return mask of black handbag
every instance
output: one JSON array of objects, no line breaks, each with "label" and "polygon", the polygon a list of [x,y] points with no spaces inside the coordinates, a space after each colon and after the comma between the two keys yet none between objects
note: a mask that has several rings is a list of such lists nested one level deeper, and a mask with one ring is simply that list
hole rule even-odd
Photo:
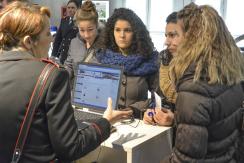
[{"label": "black handbag", "polygon": [[11,163],[18,163],[20,159],[27,136],[35,113],[36,108],[38,103],[41,98],[43,91],[47,82],[48,78],[54,69],[54,68],[58,66],[54,64],[50,61],[44,59],[41,61],[48,62],[42,71],[37,81],[31,96],[29,102],[25,115],[25,116],[19,130],[19,133],[17,138],[15,147]]}]

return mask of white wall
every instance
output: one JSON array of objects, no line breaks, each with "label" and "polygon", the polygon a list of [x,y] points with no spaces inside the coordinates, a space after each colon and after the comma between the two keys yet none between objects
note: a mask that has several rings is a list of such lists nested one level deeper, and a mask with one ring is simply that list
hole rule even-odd
[{"label": "white wall", "polygon": [[51,25],[55,25],[58,26],[60,22],[61,16],[61,6],[65,6],[67,2],[67,0],[32,0],[33,3],[37,3],[37,4],[49,7],[51,12]]},{"label": "white wall", "polygon": [[[61,17],[61,6],[65,6],[67,4],[68,0],[31,0],[31,2],[46,6],[50,8],[51,12],[51,25],[54,25],[59,26],[60,21]],[[109,0],[109,12],[110,16],[111,14],[115,8],[118,8],[123,6],[124,2],[124,0]],[[99,1],[103,1],[101,0],[96,0]]]}]

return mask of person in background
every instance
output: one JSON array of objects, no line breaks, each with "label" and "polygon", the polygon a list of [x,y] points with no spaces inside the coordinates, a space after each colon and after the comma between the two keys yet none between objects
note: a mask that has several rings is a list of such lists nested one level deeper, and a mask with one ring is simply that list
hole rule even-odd
[{"label": "person in background", "polygon": [[[1,89],[0,94],[0,142],[1,146],[0,151],[0,163],[7,163],[11,162],[20,127],[23,121],[30,98],[38,78],[41,72],[47,64],[38,58],[45,57],[46,59],[52,37],[50,33],[50,21],[49,23],[50,12],[48,8],[21,2],[13,2],[5,7],[0,14],[0,73],[1,71],[0,85]],[[61,162],[68,162],[80,158],[100,145],[100,143],[109,137],[111,124],[125,117],[129,116],[132,112],[126,111],[113,111],[111,98],[108,101],[108,107],[102,118],[96,121],[83,130],[78,131],[71,102],[69,83],[69,79],[67,71],[61,67],[55,66],[44,87],[43,92],[38,103],[36,103],[37,107],[22,153],[20,157],[19,163],[42,162],[50,162],[56,158]]]},{"label": "person in background", "polygon": [[78,28],[79,32],[76,37],[72,40],[69,48],[68,55],[67,59],[64,64],[70,75],[71,82],[73,80],[75,73],[74,75],[74,70],[78,62],[82,61],[89,62],[97,62],[96,58],[94,57],[99,43],[101,42],[99,40],[100,36],[101,28],[99,28],[98,18],[98,14],[96,10],[96,6],[90,0],[86,0],[77,11],[74,17],[75,17],[76,25]]},{"label": "person in background", "polygon": [[153,87],[155,87],[157,82],[159,65],[158,62],[158,52],[154,50],[154,46],[148,31],[146,27],[142,21],[132,10],[124,8],[120,8],[114,10],[113,14],[108,18],[105,28],[101,50],[97,53],[96,57],[99,63],[111,65],[115,65],[123,67],[124,71],[122,78],[122,83],[120,89],[120,97],[118,103],[119,109],[126,109],[133,110],[134,116],[141,119],[143,118],[143,113],[148,106],[148,92],[157,89]]},{"label": "person in background", "polygon": [[[178,12],[178,23],[183,27],[183,39],[177,50],[177,55],[174,56],[170,67],[170,75],[173,82],[175,83],[177,92],[176,109],[175,117],[177,126],[175,144],[172,155],[167,159],[161,162],[181,163],[186,162],[222,163],[239,162],[243,162],[244,153],[243,149],[238,152],[238,145],[244,144],[241,133],[241,119],[243,115],[243,110],[242,105],[244,98],[243,82],[244,76],[244,60],[232,36],[223,20],[216,10],[210,6],[206,5],[198,6],[195,3],[191,3]],[[243,157],[240,160],[239,156]]]},{"label": "person in background", "polygon": [[71,41],[76,35],[78,31],[77,27],[75,26],[73,18],[76,12],[77,8],[79,8],[79,3],[75,0],[69,0],[67,4],[67,16],[64,18],[62,18],[56,35],[53,43],[53,47],[51,55],[52,58],[59,58],[60,63],[62,63],[63,64],[67,57],[67,53],[69,49],[69,46]]},{"label": "person in background", "polygon": [[171,126],[173,123],[174,117],[173,113],[174,111],[177,94],[173,83],[170,79],[169,74],[169,65],[174,56],[176,55],[178,46],[179,46],[183,38],[183,30],[181,26],[177,23],[177,12],[173,12],[168,16],[166,20],[165,37],[166,37],[165,44],[167,47],[167,49],[160,52],[161,62],[159,74],[159,82],[160,88],[161,89],[156,92],[161,96],[162,96],[162,108],[160,109],[156,109],[155,112],[157,113],[152,116],[148,113],[153,112],[155,111],[151,109],[149,109],[144,113],[144,117],[143,119],[146,124],[150,124],[155,125],[155,124],[165,126]]}]

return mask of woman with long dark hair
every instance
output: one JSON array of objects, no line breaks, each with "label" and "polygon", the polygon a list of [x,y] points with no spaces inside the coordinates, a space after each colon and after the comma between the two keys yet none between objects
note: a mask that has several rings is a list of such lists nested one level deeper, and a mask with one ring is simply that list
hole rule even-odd
[{"label": "woman with long dark hair", "polygon": [[111,16],[107,21],[103,38],[102,49],[97,55],[98,62],[105,64],[122,66],[124,69],[124,73],[122,78],[122,82],[120,90],[119,109],[128,109],[133,110],[135,117],[142,119],[144,111],[149,107],[148,100],[148,91],[156,90],[155,88],[158,76],[158,70],[159,66],[158,61],[158,52],[154,50],[154,46],[148,31],[146,27],[142,21],[132,10],[124,8],[114,9],[114,12]]}]

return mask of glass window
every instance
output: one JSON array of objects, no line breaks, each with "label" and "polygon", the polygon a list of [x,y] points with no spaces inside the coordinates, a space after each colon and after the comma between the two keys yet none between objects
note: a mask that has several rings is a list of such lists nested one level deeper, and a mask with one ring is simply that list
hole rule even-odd
[{"label": "glass window", "polygon": [[150,9],[149,27],[148,28],[150,32],[150,35],[154,44],[155,48],[159,51],[163,50],[164,46],[165,37],[164,35],[166,23],[166,19],[169,14],[173,12],[173,1],[171,0],[151,0]]},{"label": "glass window", "polygon": [[244,21],[242,19],[243,14],[244,16],[244,11],[243,7],[244,5],[244,1],[242,0],[228,0],[227,4],[226,15],[226,23],[228,27],[228,28],[234,37],[236,37],[242,34],[244,34]]},{"label": "glass window", "polygon": [[221,11],[220,13],[221,9],[221,0],[195,0],[195,3],[198,5],[210,5],[211,6],[218,11],[219,15],[221,15]]},{"label": "glass window", "polygon": [[149,30],[152,31],[165,31],[166,21],[167,16],[172,12],[173,12],[173,1],[171,0],[152,0],[150,6],[151,11],[150,13]]},{"label": "glass window", "polygon": [[165,41],[165,37],[164,32],[150,32],[150,35],[152,39],[153,44],[154,42],[154,48],[155,46],[156,50],[160,52],[161,50],[165,49],[164,43]]},{"label": "glass window", "polygon": [[126,0],[125,6],[127,7],[125,8],[128,8],[134,11],[141,19],[144,23],[146,26],[147,22],[146,24],[147,20],[147,0]]}]

